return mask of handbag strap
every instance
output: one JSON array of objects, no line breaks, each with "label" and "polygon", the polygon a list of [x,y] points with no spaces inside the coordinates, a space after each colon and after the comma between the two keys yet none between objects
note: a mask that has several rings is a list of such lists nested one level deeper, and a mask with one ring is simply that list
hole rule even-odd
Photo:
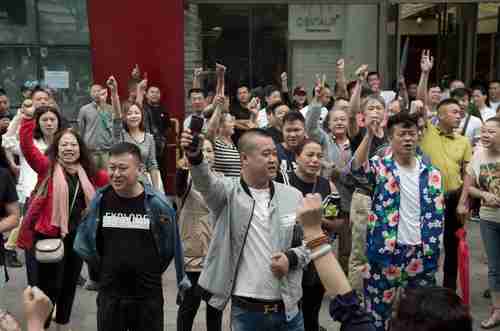
[{"label": "handbag strap", "polygon": [[74,205],[75,204],[78,193],[80,187],[80,183],[78,179],[77,184],[74,195],[72,201],[69,213],[69,215],[71,215]]}]

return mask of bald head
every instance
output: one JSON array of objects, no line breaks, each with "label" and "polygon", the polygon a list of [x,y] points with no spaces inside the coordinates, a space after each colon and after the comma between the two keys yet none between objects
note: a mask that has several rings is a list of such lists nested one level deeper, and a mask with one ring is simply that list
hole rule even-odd
[{"label": "bald head", "polygon": [[238,146],[240,153],[250,153],[256,149],[258,145],[258,138],[267,138],[272,139],[272,137],[265,131],[261,129],[250,129],[245,132],[239,139]]}]

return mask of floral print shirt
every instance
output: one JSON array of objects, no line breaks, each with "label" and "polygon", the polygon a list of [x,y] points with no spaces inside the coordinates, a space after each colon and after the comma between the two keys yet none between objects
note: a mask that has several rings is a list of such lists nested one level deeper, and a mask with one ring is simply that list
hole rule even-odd
[{"label": "floral print shirt", "polygon": [[[367,234],[367,257],[370,262],[378,262],[386,266],[390,265],[397,241],[400,201],[400,180],[397,167],[391,152],[383,157],[375,156],[357,170],[353,167],[354,162],[351,162],[351,170],[354,176],[360,176],[367,178],[374,187],[372,208],[369,214]],[[442,178],[439,170],[431,165],[428,161],[417,155],[420,176],[419,183],[421,214],[420,215],[420,223],[424,264],[425,269],[436,269],[440,250],[440,243],[444,222],[444,200]]]}]

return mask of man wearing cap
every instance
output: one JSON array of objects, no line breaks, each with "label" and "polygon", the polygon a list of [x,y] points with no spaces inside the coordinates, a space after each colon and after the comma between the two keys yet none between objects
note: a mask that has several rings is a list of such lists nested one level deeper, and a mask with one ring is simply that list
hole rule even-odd
[{"label": "man wearing cap", "polygon": [[293,95],[292,110],[294,110],[298,111],[302,109],[308,105],[307,94],[307,92],[303,86],[298,86],[293,90]]}]

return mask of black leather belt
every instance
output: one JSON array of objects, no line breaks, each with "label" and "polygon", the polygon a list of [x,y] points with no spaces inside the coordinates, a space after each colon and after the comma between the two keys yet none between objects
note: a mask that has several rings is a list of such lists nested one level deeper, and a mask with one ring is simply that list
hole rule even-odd
[{"label": "black leather belt", "polygon": [[271,301],[273,300],[262,300],[244,297],[236,296],[232,296],[232,304],[246,310],[254,312],[261,312],[265,314],[283,312],[285,311],[285,307],[282,300]]}]

